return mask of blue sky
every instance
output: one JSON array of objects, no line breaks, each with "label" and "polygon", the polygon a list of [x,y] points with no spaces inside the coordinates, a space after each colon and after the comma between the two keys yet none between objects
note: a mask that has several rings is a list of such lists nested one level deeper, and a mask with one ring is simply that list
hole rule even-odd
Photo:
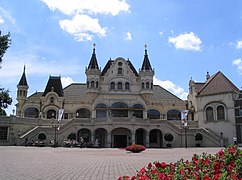
[{"label": "blue sky", "polygon": [[64,87],[72,82],[86,82],[85,69],[90,60],[94,42],[96,45],[96,52],[99,65],[102,69],[110,58],[114,59],[118,57],[129,58],[137,70],[141,67],[144,55],[144,45],[147,44],[148,53],[151,64],[155,71],[154,84],[158,84],[165,88],[182,99],[186,99],[189,81],[191,78],[196,81],[203,82],[207,71],[212,75],[219,71],[223,72],[240,90],[242,85],[242,9],[242,2],[238,0],[229,1],[209,0],[148,0],[68,0],[1,0],[0,5],[0,29],[3,34],[11,33],[12,43],[5,56],[0,71],[0,86],[10,90],[10,94],[14,101],[13,105],[8,110],[9,115],[16,104],[16,87],[22,74],[24,65],[26,65],[26,71],[29,88],[28,96],[37,91],[43,91],[50,75],[61,75]]}]

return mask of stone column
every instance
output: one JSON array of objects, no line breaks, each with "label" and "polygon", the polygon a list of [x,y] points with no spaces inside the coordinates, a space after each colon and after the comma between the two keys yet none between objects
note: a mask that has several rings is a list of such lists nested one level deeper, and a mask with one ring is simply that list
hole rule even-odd
[{"label": "stone column", "polygon": [[112,147],[111,144],[112,144],[111,139],[111,132],[107,132],[107,148],[111,148]]},{"label": "stone column", "polygon": [[148,149],[149,146],[149,142],[150,144],[149,139],[149,132],[147,132],[146,135],[146,146]]}]

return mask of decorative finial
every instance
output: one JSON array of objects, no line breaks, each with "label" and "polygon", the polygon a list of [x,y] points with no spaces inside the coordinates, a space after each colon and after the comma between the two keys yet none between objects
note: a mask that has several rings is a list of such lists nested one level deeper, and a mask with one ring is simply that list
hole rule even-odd
[{"label": "decorative finial", "polygon": [[95,49],[96,44],[94,42],[93,47]]},{"label": "decorative finial", "polygon": [[147,55],[147,45],[146,44],[144,45],[145,49],[145,55]]}]

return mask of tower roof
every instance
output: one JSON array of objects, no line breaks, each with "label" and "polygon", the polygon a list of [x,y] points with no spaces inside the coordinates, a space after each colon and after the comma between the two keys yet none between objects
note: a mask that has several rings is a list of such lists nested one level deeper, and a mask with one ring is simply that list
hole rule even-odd
[{"label": "tower roof", "polygon": [[21,78],[18,84],[18,85],[23,86],[28,86],[27,80],[25,72],[25,67],[24,65],[24,70]]},{"label": "tower roof", "polygon": [[88,67],[88,69],[99,69],[98,63],[96,58],[95,49],[95,45],[94,43],[93,53],[90,61]]},{"label": "tower roof", "polygon": [[145,53],[143,63],[141,69],[142,70],[152,70],[152,68],[148,57],[147,50],[147,45],[145,45]]},{"label": "tower roof", "polygon": [[44,92],[43,95],[44,97],[47,93],[52,92],[54,92],[58,94],[61,98],[63,95],[63,90],[60,76],[50,76]]}]

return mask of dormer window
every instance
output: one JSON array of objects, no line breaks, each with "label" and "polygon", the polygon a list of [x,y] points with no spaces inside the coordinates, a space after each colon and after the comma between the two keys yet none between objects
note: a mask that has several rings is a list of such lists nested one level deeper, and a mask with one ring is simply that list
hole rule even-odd
[{"label": "dormer window", "polygon": [[123,74],[123,69],[122,68],[118,68],[118,74],[121,75]]},{"label": "dormer window", "polygon": [[54,102],[54,97],[51,97],[50,99],[50,103],[53,104]]}]

